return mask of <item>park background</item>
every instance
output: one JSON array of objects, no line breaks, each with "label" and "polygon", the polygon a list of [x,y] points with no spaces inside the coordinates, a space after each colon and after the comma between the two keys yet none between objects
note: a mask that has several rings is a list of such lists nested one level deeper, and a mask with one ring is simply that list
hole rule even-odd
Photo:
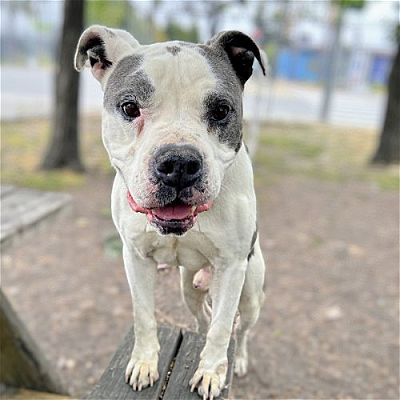
[{"label": "park background", "polygon": [[[80,76],[79,104],[73,96],[79,82],[70,55],[67,63],[60,63],[68,51],[63,39],[77,36],[76,27],[97,23],[129,30],[141,43],[174,39],[204,42],[221,29],[239,29],[253,37],[269,56],[270,71],[266,79],[256,70],[244,91],[245,131],[253,159],[258,205],[261,244],[267,261],[267,295],[265,305],[250,342],[251,365],[248,376],[233,382],[233,397],[251,399],[282,398],[399,398],[399,282],[398,271],[399,209],[399,86],[389,82],[399,82],[399,67],[391,73],[398,50],[399,1],[91,1],[69,0],[63,1],[1,1],[1,182],[43,190],[68,192],[73,196],[70,210],[62,220],[37,232],[1,254],[2,288],[73,396],[82,396],[96,383],[131,322],[131,303],[120,252],[120,244],[111,221],[109,203],[113,174],[100,138],[101,89],[88,70]],[[192,320],[180,298],[178,272],[172,269],[160,271],[157,292],[157,319],[162,323],[193,328]],[[66,77],[74,82],[62,96],[72,104],[68,110],[57,110],[57,84]],[[389,92],[395,101],[390,124],[385,124]],[[79,105],[79,119],[67,129],[65,123],[74,113],[74,106]],[[386,126],[390,131],[384,146],[380,146]]]}]

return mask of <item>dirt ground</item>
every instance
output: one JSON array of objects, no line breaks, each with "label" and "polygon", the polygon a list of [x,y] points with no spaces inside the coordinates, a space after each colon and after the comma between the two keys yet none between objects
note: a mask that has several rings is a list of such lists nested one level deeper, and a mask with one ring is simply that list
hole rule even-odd
[{"label": "dirt ground", "polygon": [[[397,192],[380,190],[370,183],[349,183],[325,182],[304,177],[286,176],[266,187],[258,187],[260,237],[268,268],[266,302],[250,340],[250,373],[243,379],[234,378],[233,397],[238,399],[309,398],[399,399],[399,351],[398,198]],[[115,231],[108,213],[112,177],[93,175],[83,188],[72,190],[73,202],[70,212],[51,225],[26,238],[2,255],[2,286],[15,308],[60,374],[73,396],[83,396],[98,379],[131,323],[131,302],[121,258],[108,256],[104,249],[104,240]],[[160,271],[157,293],[157,319],[163,323],[186,326],[191,319],[180,298],[177,270]]]}]

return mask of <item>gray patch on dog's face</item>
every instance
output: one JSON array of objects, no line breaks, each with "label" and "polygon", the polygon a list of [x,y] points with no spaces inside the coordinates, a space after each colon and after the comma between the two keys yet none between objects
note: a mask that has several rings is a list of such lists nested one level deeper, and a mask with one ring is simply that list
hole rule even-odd
[{"label": "gray patch on dog's face", "polygon": [[136,101],[141,108],[147,106],[150,101],[155,89],[150,80],[143,70],[140,69],[143,62],[143,56],[133,55],[124,58],[118,63],[109,78],[105,89],[104,98],[104,106],[109,113],[114,113],[123,102],[130,101]]},{"label": "gray patch on dog's face", "polygon": [[168,52],[175,56],[176,55],[181,51],[181,48],[178,46],[167,46],[166,49]]},{"label": "gray patch on dog's face", "polygon": [[[207,96],[204,101],[204,110],[203,119],[207,124],[209,131],[217,136],[220,141],[228,145],[237,153],[240,149],[242,141],[242,86],[230,62],[228,57],[223,50],[215,49],[205,45],[198,45],[199,51],[206,59],[210,67],[217,80],[217,85],[215,91]],[[217,106],[221,102],[229,105],[231,109],[227,119],[222,123],[215,122],[210,117],[210,113],[213,107]]]}]

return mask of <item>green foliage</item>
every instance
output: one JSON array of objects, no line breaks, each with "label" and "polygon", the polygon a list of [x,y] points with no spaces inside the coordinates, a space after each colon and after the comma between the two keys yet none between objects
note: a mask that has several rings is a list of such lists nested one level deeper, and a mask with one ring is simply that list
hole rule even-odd
[{"label": "green foliage", "polygon": [[279,47],[277,43],[275,42],[270,42],[265,46],[264,50],[266,53],[269,61],[275,60],[278,53]]},{"label": "green foliage", "polygon": [[89,25],[92,24],[96,24],[105,25],[113,27],[123,28],[127,29],[128,19],[131,15],[133,10],[131,4],[126,0],[113,1],[105,0],[87,0],[86,15],[86,19]]},{"label": "green foliage", "polygon": [[43,33],[46,33],[51,32],[52,26],[49,22],[37,19],[33,19],[33,25],[36,31]]},{"label": "green foliage", "polygon": [[199,41],[199,37],[197,27],[193,25],[190,28],[186,29],[174,21],[170,20],[167,25],[165,29],[166,37],[167,35],[168,40],[180,40],[184,41],[197,43]]},{"label": "green foliage", "polygon": [[139,42],[144,44],[160,40],[160,33],[150,17],[144,17],[136,13],[134,5],[130,0],[87,0],[86,15],[86,19],[87,25],[96,24],[105,25],[114,28],[124,29],[131,33]]},{"label": "green foliage", "polygon": [[361,9],[363,8],[365,4],[365,0],[334,0],[334,3],[339,5],[342,9]]}]

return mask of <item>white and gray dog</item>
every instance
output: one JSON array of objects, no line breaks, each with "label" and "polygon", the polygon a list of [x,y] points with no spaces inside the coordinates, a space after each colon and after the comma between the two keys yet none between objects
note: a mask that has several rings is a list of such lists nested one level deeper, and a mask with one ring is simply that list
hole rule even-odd
[{"label": "white and gray dog", "polygon": [[[240,313],[240,324],[237,330],[235,373],[240,376],[246,374],[248,367],[247,342],[248,331],[256,323],[263,299],[264,263],[259,243],[256,218],[256,200],[254,190],[252,165],[242,139],[242,94],[245,83],[251,75],[255,57],[265,74],[265,64],[258,48],[251,38],[238,31],[226,31],[218,34],[205,44],[195,44],[177,41],[142,45],[127,32],[100,26],[92,26],[84,31],[77,46],[74,65],[78,71],[87,65],[104,90],[104,108],[102,118],[102,138],[116,173],[112,193],[112,216],[123,243],[123,257],[134,306],[135,344],[126,371],[126,380],[136,391],[151,385],[158,379],[158,354],[160,349],[154,312],[154,295],[157,264],[179,266],[184,300],[197,321],[199,332],[208,334],[198,368],[190,382],[191,390],[198,387],[198,393],[206,399],[218,396],[224,386],[227,372],[227,350],[236,313]],[[211,322],[205,291],[197,289],[193,282],[195,275],[211,266],[210,291],[212,303]]]}]

